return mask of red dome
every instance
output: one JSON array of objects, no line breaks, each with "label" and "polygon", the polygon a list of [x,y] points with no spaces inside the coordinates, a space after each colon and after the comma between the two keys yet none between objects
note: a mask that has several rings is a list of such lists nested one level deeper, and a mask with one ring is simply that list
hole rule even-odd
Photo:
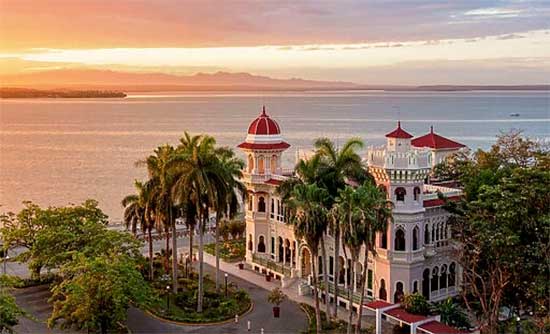
[{"label": "red dome", "polygon": [[280,130],[279,125],[267,115],[265,109],[265,105],[262,110],[262,114],[251,123],[248,129],[248,134],[255,135],[280,135]]}]

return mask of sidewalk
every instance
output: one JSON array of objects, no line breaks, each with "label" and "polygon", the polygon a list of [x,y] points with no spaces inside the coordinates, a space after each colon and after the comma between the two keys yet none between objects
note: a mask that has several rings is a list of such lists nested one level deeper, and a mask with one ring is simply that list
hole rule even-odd
[{"label": "sidewalk", "polygon": [[[265,280],[265,276],[248,269],[240,270],[236,263],[227,263],[220,259],[220,270],[241,278],[262,288],[269,290],[279,287],[288,297],[291,300],[298,303],[306,303],[313,307],[314,307],[314,299],[310,296],[299,296],[297,284],[301,281],[298,279],[286,288],[281,288],[281,282],[273,279],[270,283]],[[362,319],[362,327],[365,328],[368,326],[374,326],[375,322],[375,316],[367,313],[364,309]],[[342,307],[338,307],[338,318],[347,322],[349,318],[349,311]],[[204,255],[204,262],[214,267],[215,267],[215,257],[205,252]],[[391,329],[391,325],[387,324],[383,325],[383,333],[392,333]],[[320,304],[321,311],[325,311],[326,307],[321,301]],[[358,315],[354,313],[353,322],[355,323]],[[331,304],[331,312],[333,309],[335,304]]]}]

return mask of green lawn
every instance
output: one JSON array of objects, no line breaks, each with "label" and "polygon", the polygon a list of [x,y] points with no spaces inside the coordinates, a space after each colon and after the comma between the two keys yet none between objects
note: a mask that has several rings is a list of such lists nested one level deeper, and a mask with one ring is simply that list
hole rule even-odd
[{"label": "green lawn", "polygon": [[205,290],[203,304],[203,313],[196,313],[198,281],[196,275],[191,279],[183,278],[180,279],[180,285],[181,291],[175,295],[171,293],[168,295],[169,301],[167,304],[167,296],[165,291],[159,291],[159,298],[157,302],[151,306],[149,310],[156,315],[171,320],[190,323],[206,323],[223,321],[234,318],[236,314],[243,315],[251,306],[251,301],[247,292],[241,289],[237,289],[231,285],[228,288],[228,294],[226,298],[223,286],[218,294],[215,290],[215,284],[207,275],[205,279]]}]

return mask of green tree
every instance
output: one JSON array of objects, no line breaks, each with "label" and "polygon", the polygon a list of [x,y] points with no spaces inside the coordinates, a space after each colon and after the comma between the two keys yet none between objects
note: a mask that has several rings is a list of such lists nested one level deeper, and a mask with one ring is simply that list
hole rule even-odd
[{"label": "green tree", "polygon": [[460,243],[459,261],[463,269],[464,288],[463,293],[467,308],[476,315],[484,333],[496,333],[498,325],[498,316],[502,305],[510,306],[516,312],[533,312],[535,318],[542,320],[536,322],[544,326],[550,306],[550,301],[547,297],[550,293],[550,260],[550,216],[550,199],[548,189],[550,185],[550,172],[545,164],[548,160],[548,153],[540,150],[528,140],[512,134],[501,136],[489,152],[477,151],[470,165],[459,177],[466,193],[464,199],[457,203],[447,203],[447,209],[452,212],[453,238]]},{"label": "green tree", "polygon": [[27,314],[15,303],[15,298],[8,293],[8,288],[12,286],[13,282],[5,275],[0,277],[0,332],[5,333],[14,333],[13,327],[18,324],[18,318]]},{"label": "green tree", "polygon": [[311,261],[311,269],[313,280],[313,286],[315,303],[316,325],[316,330],[318,334],[321,330],[321,320],[319,304],[318,282],[318,272],[315,264],[318,260],[319,244],[326,228],[324,220],[328,213],[327,209],[321,204],[326,202],[328,195],[327,191],[314,184],[297,184],[294,188],[286,201],[291,213],[291,221],[294,226],[294,231],[297,238],[304,241],[310,250],[312,256]]},{"label": "green tree", "polygon": [[172,288],[174,293],[177,293],[177,282],[178,274],[177,251],[176,214],[177,210],[172,199],[172,188],[175,181],[175,178],[172,166],[176,155],[175,148],[167,144],[157,148],[152,155],[148,156],[144,161],[139,161],[137,165],[146,165],[149,177],[149,181],[153,187],[150,198],[155,200],[155,221],[159,224],[163,225],[166,235],[166,262],[169,263],[170,255],[169,238],[171,233],[172,239],[172,247],[171,251],[172,265]]},{"label": "green tree", "polygon": [[[330,199],[326,206],[330,209],[334,203],[339,191],[345,188],[347,181],[353,181],[360,184],[370,177],[363,167],[362,160],[357,151],[365,146],[359,138],[352,138],[345,142],[343,146],[339,148],[328,138],[318,138],[314,144],[316,149],[314,159],[318,160],[314,165],[315,173],[310,172],[309,175],[314,175],[311,179],[329,191]],[[341,222],[337,219],[332,219],[330,226],[335,240],[334,255],[335,260],[334,269],[335,274],[339,272],[340,243],[341,241],[340,226]],[[337,318],[337,312],[338,308],[335,303],[332,317]],[[338,296],[338,284],[334,284],[335,296]],[[326,274],[326,261],[324,261],[325,266],[324,271]],[[326,259],[326,254],[323,254],[323,258]],[[330,315],[329,310],[326,315]],[[327,299],[327,308],[329,304]]]},{"label": "green tree", "polygon": [[126,320],[127,311],[131,304],[146,305],[150,302],[153,295],[149,287],[138,270],[134,259],[125,255],[106,253],[96,257],[87,257],[81,254],[76,254],[74,260],[64,265],[61,270],[62,281],[53,287],[50,301],[53,305],[53,310],[47,324],[51,328],[58,326],[68,329],[73,328],[91,330],[98,330],[102,333],[106,333],[110,329],[115,328]]},{"label": "green tree", "polygon": [[3,220],[3,227],[0,231],[4,240],[4,248],[6,249],[11,246],[20,246],[26,249],[16,258],[21,261],[27,262],[33,278],[39,278],[42,267],[54,268],[67,259],[69,252],[77,250],[88,244],[96,236],[92,234],[83,234],[82,228],[97,230],[104,229],[107,223],[107,216],[99,209],[97,201],[88,200],[80,205],[72,205],[65,207],[51,207],[43,209],[30,202],[25,202],[25,207],[17,214],[8,214]]},{"label": "green tree", "polygon": [[123,219],[127,229],[131,229],[135,237],[138,226],[143,234],[147,234],[148,241],[149,263],[149,279],[152,281],[154,277],[154,261],[153,246],[152,231],[155,226],[154,219],[151,211],[149,197],[149,191],[148,183],[143,183],[136,180],[135,185],[137,194],[132,194],[125,197],[121,203],[124,208],[124,214]]},{"label": "green tree", "polygon": [[470,325],[467,314],[465,312],[459,305],[452,300],[452,298],[448,298],[442,302],[435,305],[434,309],[440,316],[442,322],[450,326],[461,329],[469,329]]},{"label": "green tree", "polygon": [[203,264],[204,248],[204,234],[207,223],[209,219],[209,212],[217,207],[215,206],[221,202],[217,198],[228,194],[217,191],[222,187],[223,182],[228,180],[224,178],[227,172],[220,161],[218,153],[215,146],[216,142],[214,138],[206,135],[191,136],[186,132],[178,148],[181,152],[177,162],[173,167],[177,175],[172,190],[172,195],[176,202],[182,205],[187,205],[184,203],[192,203],[196,212],[199,232],[199,280],[197,304],[197,312],[202,312],[203,307],[204,287],[204,268]]}]

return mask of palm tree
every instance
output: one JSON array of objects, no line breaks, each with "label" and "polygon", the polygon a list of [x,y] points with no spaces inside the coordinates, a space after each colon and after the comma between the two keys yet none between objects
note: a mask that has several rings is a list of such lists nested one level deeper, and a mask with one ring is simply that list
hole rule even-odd
[{"label": "palm tree", "polygon": [[[316,152],[316,156],[320,160],[319,165],[323,170],[319,173],[323,175],[321,179],[322,184],[329,192],[331,199],[330,207],[334,203],[339,191],[346,186],[346,180],[354,180],[361,183],[368,175],[363,167],[361,158],[356,152],[363,147],[363,142],[358,138],[352,138],[347,141],[341,149],[338,149],[330,139],[326,138],[320,138],[315,141]],[[335,242],[334,255],[335,260],[334,273],[339,273],[340,243],[341,236],[340,229],[340,222],[334,214],[330,226],[333,233]],[[334,295],[338,297],[338,282],[334,283]],[[337,313],[338,307],[335,303],[333,317],[337,319]]]},{"label": "palm tree", "polygon": [[176,201],[181,203],[185,202],[192,203],[195,207],[195,211],[197,215],[199,234],[199,279],[197,305],[197,312],[202,312],[203,308],[204,284],[204,270],[203,266],[204,244],[204,233],[206,224],[209,218],[210,209],[215,208],[218,201],[218,191],[225,172],[216,154],[214,138],[206,135],[191,136],[187,133],[185,133],[178,148],[178,158],[173,167],[176,179],[172,188],[172,193],[173,197]]},{"label": "palm tree", "polygon": [[315,264],[318,258],[318,254],[319,244],[322,239],[325,229],[323,218],[328,214],[326,209],[321,203],[327,202],[328,194],[325,189],[320,188],[314,184],[297,184],[291,192],[287,200],[288,206],[292,214],[291,222],[294,224],[294,230],[296,237],[305,242],[311,251],[311,270],[313,278],[316,320],[316,331],[318,334],[321,330],[321,321],[319,303],[318,283],[317,285],[318,276]]},{"label": "palm tree", "polygon": [[342,222],[341,226],[342,238],[344,245],[344,254],[347,261],[348,259],[347,251],[349,248],[351,260],[350,277],[350,282],[348,286],[348,300],[350,304],[349,321],[348,319],[347,333],[351,334],[353,315],[351,305],[353,305],[353,288],[355,284],[355,268],[359,255],[360,249],[364,242],[365,238],[364,231],[365,233],[364,222],[360,208],[360,195],[351,187],[347,185],[344,189],[339,191],[339,195],[336,199],[335,208],[337,218]]},{"label": "palm tree", "polygon": [[[360,226],[365,229],[362,233],[364,237],[364,260],[363,271],[361,275],[360,290],[360,301],[359,305],[363,305],[368,268],[368,259],[369,253],[376,257],[375,240],[376,232],[386,231],[387,222],[392,219],[392,202],[387,200],[385,192],[381,191],[374,183],[367,181],[355,190],[357,194],[363,223]],[[360,334],[363,308],[360,306],[355,332]]]},{"label": "palm tree", "polygon": [[220,148],[216,150],[217,161],[220,163],[219,169],[222,173],[215,175],[215,187],[217,192],[216,197],[215,209],[216,213],[215,224],[215,258],[216,262],[215,277],[216,288],[218,291],[220,286],[219,263],[219,224],[224,215],[233,219],[238,209],[238,194],[246,194],[246,189],[243,183],[238,180],[242,177],[242,170],[244,167],[244,161],[236,157],[233,151],[227,148]]},{"label": "palm tree", "polygon": [[166,248],[166,260],[168,264],[170,257],[169,244],[170,231],[172,235],[172,288],[174,293],[177,293],[177,279],[178,275],[177,252],[177,239],[175,219],[174,215],[175,209],[172,198],[171,193],[174,177],[171,166],[175,157],[175,149],[171,146],[167,144],[157,148],[154,152],[154,154],[147,157],[145,161],[138,162],[138,165],[146,164],[150,181],[154,188],[152,194],[156,201],[155,219],[158,224],[162,224],[165,230],[167,243]]}]

